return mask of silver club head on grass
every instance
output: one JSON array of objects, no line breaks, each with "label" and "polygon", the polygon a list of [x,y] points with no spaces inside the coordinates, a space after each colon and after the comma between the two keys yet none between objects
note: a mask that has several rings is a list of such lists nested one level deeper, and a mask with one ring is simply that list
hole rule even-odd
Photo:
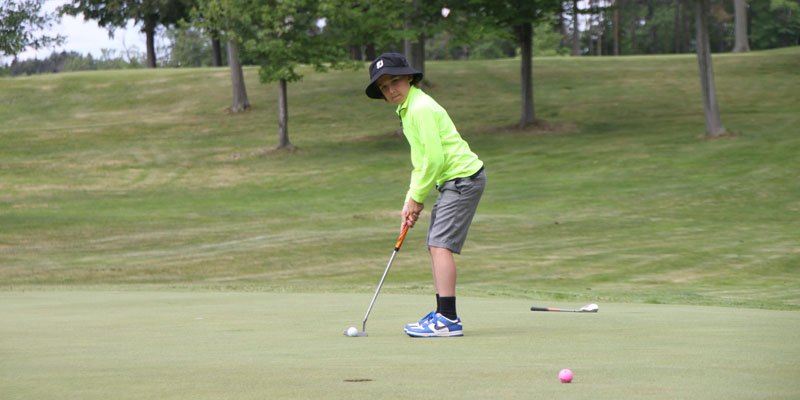
[{"label": "silver club head on grass", "polygon": [[[358,330],[356,334],[354,335],[351,336],[353,337],[367,337],[368,335],[366,332],[362,330]],[[351,335],[348,334],[348,330],[347,329],[343,331],[343,334],[350,337]]]},{"label": "silver club head on grass", "polygon": [[[374,305],[377,297],[381,289],[388,272],[397,253],[400,249],[410,226],[404,225],[400,235],[396,243],[393,251],[374,294],[364,317],[362,326],[362,330],[358,331],[353,337],[364,337],[368,336],[365,330],[367,320]],[[345,330],[343,335],[350,336],[347,330]]]}]

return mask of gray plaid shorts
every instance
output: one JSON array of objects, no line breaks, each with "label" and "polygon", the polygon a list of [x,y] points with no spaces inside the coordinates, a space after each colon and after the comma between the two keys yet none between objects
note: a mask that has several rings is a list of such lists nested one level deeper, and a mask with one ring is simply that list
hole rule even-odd
[{"label": "gray plaid shorts", "polygon": [[431,212],[431,223],[428,231],[427,244],[428,248],[433,247],[447,248],[454,253],[460,254],[470,226],[486,184],[486,175],[484,169],[471,177],[459,178],[448,181],[437,187],[439,194]]}]

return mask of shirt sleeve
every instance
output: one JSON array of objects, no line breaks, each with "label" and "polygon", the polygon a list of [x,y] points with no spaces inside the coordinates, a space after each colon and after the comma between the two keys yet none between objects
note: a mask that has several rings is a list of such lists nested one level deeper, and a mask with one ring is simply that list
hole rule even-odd
[{"label": "shirt sleeve", "polygon": [[435,112],[429,109],[421,109],[414,113],[410,120],[415,135],[419,140],[416,146],[412,146],[412,151],[416,153],[414,157],[417,161],[412,172],[409,190],[405,200],[412,199],[419,203],[423,203],[444,167],[444,155]]}]

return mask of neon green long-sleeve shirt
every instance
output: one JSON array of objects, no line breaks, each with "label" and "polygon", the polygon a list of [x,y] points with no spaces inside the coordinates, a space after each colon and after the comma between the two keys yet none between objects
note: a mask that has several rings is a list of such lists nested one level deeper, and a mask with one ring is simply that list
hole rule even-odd
[{"label": "neon green long-sleeve shirt", "polygon": [[439,185],[449,180],[473,175],[483,166],[483,162],[471,151],[467,142],[462,139],[446,110],[420,89],[411,85],[408,97],[396,110],[402,121],[404,134],[409,144],[413,169],[406,201],[412,199],[419,203],[423,203],[434,185]]}]

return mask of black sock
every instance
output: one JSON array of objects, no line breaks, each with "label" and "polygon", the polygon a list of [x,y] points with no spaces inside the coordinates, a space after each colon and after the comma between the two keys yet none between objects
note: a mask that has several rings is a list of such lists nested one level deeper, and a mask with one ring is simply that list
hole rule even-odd
[{"label": "black sock", "polygon": [[436,313],[439,313],[441,309],[440,297],[438,293],[436,293]]},{"label": "black sock", "polygon": [[451,320],[457,320],[456,305],[456,296],[451,296],[449,297],[439,297],[440,304],[440,308],[439,313]]}]

